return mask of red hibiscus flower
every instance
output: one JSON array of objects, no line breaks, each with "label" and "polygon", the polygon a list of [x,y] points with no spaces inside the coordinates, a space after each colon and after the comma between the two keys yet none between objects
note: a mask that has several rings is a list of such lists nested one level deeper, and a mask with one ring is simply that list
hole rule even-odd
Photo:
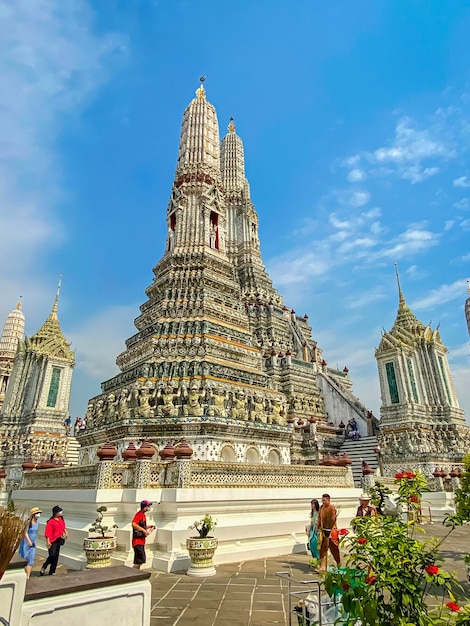
[{"label": "red hibiscus flower", "polygon": [[402,472],[395,474],[395,479],[397,479],[398,480],[403,478],[404,477],[404,473]]},{"label": "red hibiscus flower", "polygon": [[361,545],[363,545],[367,543],[367,539],[363,537],[362,537],[358,539],[358,543]]},{"label": "red hibiscus flower", "polygon": [[439,570],[439,567],[433,564],[429,564],[431,565],[427,565],[425,568],[426,573],[430,575],[434,575],[438,574]]},{"label": "red hibiscus flower", "polygon": [[343,590],[348,591],[350,589],[350,585],[347,583],[343,583],[342,588]]},{"label": "red hibiscus flower", "polygon": [[456,612],[460,611],[460,606],[454,602],[448,602],[446,605],[446,607],[450,609],[452,611]]},{"label": "red hibiscus flower", "polygon": [[374,575],[370,575],[366,577],[365,582],[368,584],[373,584],[376,580],[376,576]]},{"label": "red hibiscus flower", "polygon": [[419,500],[418,496],[414,495],[412,495],[411,497],[410,495],[409,501],[413,503],[418,503],[419,501]]},{"label": "red hibiscus flower", "polygon": [[339,535],[342,536],[346,536],[350,533],[349,532],[347,529],[343,528],[339,530]]},{"label": "red hibiscus flower", "polygon": [[405,478],[408,479],[414,479],[416,476],[417,475],[413,472],[405,472],[404,475]]}]

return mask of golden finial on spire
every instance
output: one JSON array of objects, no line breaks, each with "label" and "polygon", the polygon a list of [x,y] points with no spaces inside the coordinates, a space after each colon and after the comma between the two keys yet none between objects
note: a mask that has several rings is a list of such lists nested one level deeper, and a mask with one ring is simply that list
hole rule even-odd
[{"label": "golden finial on spire", "polygon": [[57,320],[58,302],[60,292],[62,277],[60,274],[55,299],[51,313],[51,317]]},{"label": "golden finial on spire", "polygon": [[231,115],[230,120],[228,126],[229,127],[227,127],[230,133],[234,133],[236,128],[234,123],[234,119]]},{"label": "golden finial on spire", "polygon": [[205,76],[201,76],[199,80],[200,80],[200,86],[196,91],[196,96],[199,98],[203,98],[204,100],[206,96],[205,94],[204,83],[206,79],[206,77]]},{"label": "golden finial on spire", "polygon": [[404,303],[405,301],[401,288],[398,271],[398,266],[397,262],[394,262],[396,276],[398,288],[399,297],[399,301],[400,303]]},{"label": "golden finial on spire", "polygon": [[22,306],[22,301],[21,303],[22,298],[21,294],[19,297],[19,301],[17,302],[16,307],[17,310],[21,310]]}]

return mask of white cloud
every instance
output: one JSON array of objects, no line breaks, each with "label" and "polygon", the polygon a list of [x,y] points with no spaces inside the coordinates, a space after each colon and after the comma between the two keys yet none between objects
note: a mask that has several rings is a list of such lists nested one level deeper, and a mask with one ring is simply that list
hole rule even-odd
[{"label": "white cloud", "polygon": [[455,220],[448,220],[445,222],[444,229],[446,231],[447,231],[451,229],[455,223]]},{"label": "white cloud", "polygon": [[458,178],[453,180],[453,186],[456,187],[466,188],[470,188],[470,180],[468,180],[467,176],[462,176]]},{"label": "white cloud", "polygon": [[360,191],[355,191],[351,194],[350,203],[353,207],[357,207],[358,208],[368,203],[370,199],[370,192],[362,190]]},{"label": "white cloud", "polygon": [[12,307],[7,301],[16,302],[18,285],[22,285],[23,296],[35,292],[36,283],[41,282],[40,272],[48,254],[55,248],[64,244],[67,236],[56,207],[63,197],[60,158],[56,142],[64,119],[78,110],[96,91],[109,75],[115,54],[122,46],[121,40],[115,35],[98,36],[93,33],[91,12],[86,0],[45,0],[41,1],[19,0],[0,0],[0,12],[2,23],[2,34],[0,38],[0,230],[2,241],[0,248],[0,265],[12,267],[11,258],[16,260],[10,277],[1,280],[0,288],[8,310]]},{"label": "white cloud", "polygon": [[422,252],[438,244],[440,235],[431,231],[422,228],[410,226],[407,230],[393,238],[389,243],[391,245],[386,245],[376,254],[377,258],[388,258],[394,260],[402,258],[411,257],[417,253]]},{"label": "white cloud", "polygon": [[68,339],[77,349],[77,359],[76,370],[94,378],[100,380],[111,377],[118,371],[115,362],[116,356],[125,350],[125,338],[133,335],[136,331],[132,323],[139,310],[139,305],[133,306],[116,306],[100,311],[96,316],[89,318],[79,327],[71,331],[64,331]]},{"label": "white cloud", "polygon": [[352,170],[349,173],[347,177],[348,181],[354,183],[363,181],[366,177],[365,172],[360,169],[356,168]]},{"label": "white cloud", "polygon": [[382,147],[374,151],[370,157],[373,162],[378,163],[406,163],[415,162],[419,163],[425,159],[434,158],[451,158],[455,156],[455,149],[443,141],[434,136],[431,130],[419,130],[412,127],[412,120],[407,117],[403,117],[397,123],[395,130],[395,138],[392,144],[387,147]]},{"label": "white cloud", "polygon": [[450,284],[444,284],[432,291],[426,296],[413,302],[411,306],[412,309],[421,310],[431,309],[437,306],[445,304],[459,298],[465,293],[466,287],[465,279],[459,279]]},{"label": "white cloud", "polygon": [[467,198],[463,198],[458,201],[454,203],[453,202],[453,207],[458,209],[461,210],[466,210],[470,208],[470,204],[468,199]]}]

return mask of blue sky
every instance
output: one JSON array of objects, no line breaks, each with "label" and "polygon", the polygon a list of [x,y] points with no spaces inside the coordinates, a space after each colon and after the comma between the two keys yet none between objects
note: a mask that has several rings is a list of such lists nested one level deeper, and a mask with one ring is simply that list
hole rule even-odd
[{"label": "blue sky", "polygon": [[470,3],[441,0],[367,0],[355,2],[209,1],[30,0],[0,1],[0,325],[22,294],[27,334],[34,334],[50,312],[59,274],[63,275],[59,314],[62,327],[77,353],[70,414],[83,415],[89,398],[100,392],[100,383],[116,373],[115,359],[134,330],[133,323],[164,249],[165,213],[174,174],[182,114],[204,74],[208,99],[216,106],[222,135],[232,114],[245,146],[246,170],[259,218],[263,257],[277,289],[299,314],[308,313],[314,336],[331,366],[348,367],[356,395],[378,415],[380,398],[374,351],[380,342],[381,328],[390,329],[396,316],[397,294],[393,262],[398,263],[404,295],[420,321],[441,327],[461,405],[470,416],[470,369],[468,337],[463,309],[470,263],[470,45]]}]

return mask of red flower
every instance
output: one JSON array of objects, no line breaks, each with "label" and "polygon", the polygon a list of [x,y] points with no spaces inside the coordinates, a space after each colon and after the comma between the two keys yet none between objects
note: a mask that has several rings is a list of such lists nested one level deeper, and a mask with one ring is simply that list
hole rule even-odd
[{"label": "red flower", "polygon": [[416,476],[417,475],[413,472],[405,472],[404,475],[405,478],[408,479],[414,479]]},{"label": "red flower", "polygon": [[402,472],[395,474],[395,479],[399,480],[403,478],[404,477],[404,473]]},{"label": "red flower", "polygon": [[373,584],[376,580],[376,576],[374,575],[370,575],[366,577],[365,582],[368,584]]},{"label": "red flower", "polygon": [[346,536],[350,533],[349,532],[347,529],[343,528],[339,530],[339,535],[342,536]]},{"label": "red flower", "polygon": [[446,607],[455,612],[461,611],[460,610],[460,606],[454,602],[448,602],[446,605]]},{"label": "red flower", "polygon": [[410,495],[409,501],[413,503],[418,503],[419,501],[419,500],[418,496],[414,495],[412,495],[411,497]]},{"label": "red flower", "polygon": [[350,585],[347,583],[343,583],[342,588],[343,590],[348,591],[350,589]]},{"label": "red flower", "polygon": [[365,545],[363,544],[367,543],[367,539],[363,537],[362,537],[358,539],[358,543],[362,545]]},{"label": "red flower", "polygon": [[434,575],[438,574],[439,570],[439,567],[433,564],[429,564],[431,565],[427,565],[425,568],[426,573],[430,575]]}]

